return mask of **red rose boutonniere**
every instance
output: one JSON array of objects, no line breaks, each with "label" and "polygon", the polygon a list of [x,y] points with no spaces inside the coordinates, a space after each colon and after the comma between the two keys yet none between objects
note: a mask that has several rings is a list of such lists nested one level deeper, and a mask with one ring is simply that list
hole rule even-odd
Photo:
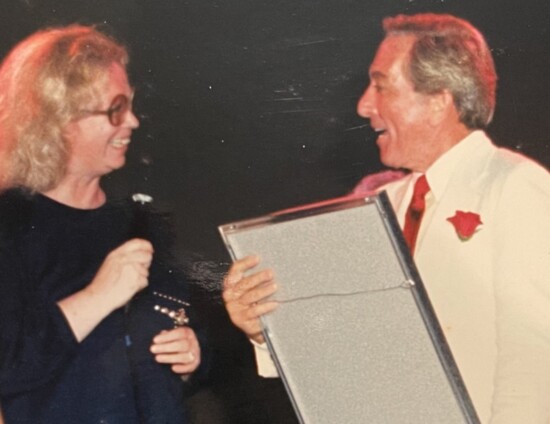
[{"label": "red rose boutonniere", "polygon": [[459,238],[463,241],[469,240],[482,224],[479,214],[471,212],[465,212],[457,210],[454,216],[447,219],[455,228],[457,234]]}]

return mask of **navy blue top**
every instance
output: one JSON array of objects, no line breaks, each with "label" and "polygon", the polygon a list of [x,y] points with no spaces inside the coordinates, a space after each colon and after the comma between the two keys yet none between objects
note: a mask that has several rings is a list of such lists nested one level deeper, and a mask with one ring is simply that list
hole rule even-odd
[{"label": "navy blue top", "polygon": [[[108,203],[98,209],[84,210],[68,207],[39,194],[33,195],[17,190],[10,190],[0,195],[0,395],[6,423],[76,423],[81,424],[186,423],[183,399],[185,387],[179,376],[173,373],[168,366],[156,363],[149,349],[153,337],[163,329],[174,328],[171,319],[155,310],[155,304],[178,310],[181,305],[152,293],[159,292],[182,300],[186,299],[186,284],[180,272],[171,265],[169,253],[164,245],[168,232],[158,231],[160,221],[131,202]],[[154,259],[150,270],[149,287],[134,297],[130,304],[111,313],[79,344],[56,302],[88,285],[109,251],[135,236],[151,239],[155,249]]]}]

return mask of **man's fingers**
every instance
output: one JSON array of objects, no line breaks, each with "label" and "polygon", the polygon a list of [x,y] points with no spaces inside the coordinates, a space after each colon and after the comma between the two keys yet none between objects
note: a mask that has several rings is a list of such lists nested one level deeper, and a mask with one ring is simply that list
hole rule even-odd
[{"label": "man's fingers", "polygon": [[[273,271],[269,270],[264,270],[242,279],[238,283],[226,288],[223,293],[223,297],[225,302],[237,301],[250,292],[253,292],[259,289],[262,285],[267,286],[273,279]],[[260,299],[256,299],[253,301],[257,301]]]},{"label": "man's fingers", "polygon": [[243,277],[245,272],[254,267],[257,266],[260,261],[259,257],[255,255],[251,255],[241,259],[235,262],[231,267],[224,281],[224,287],[230,287],[234,285],[240,281]]},{"label": "man's fingers", "polygon": [[256,303],[244,306],[237,304],[228,304],[227,307],[230,317],[233,322],[247,333],[256,333],[260,331],[261,327],[259,319],[262,315],[272,312],[277,308],[278,303],[274,301],[265,301],[267,302]]},{"label": "man's fingers", "polygon": [[257,320],[261,316],[271,312],[277,308],[278,304],[277,302],[272,301],[268,302],[258,303],[252,305],[246,309],[244,313],[247,320]]},{"label": "man's fingers", "polygon": [[241,280],[233,289],[238,292],[243,293],[247,292],[256,287],[273,280],[273,271],[269,269],[265,269]]},{"label": "man's fingers", "polygon": [[271,281],[269,282],[260,284],[251,290],[246,291],[241,294],[236,301],[243,305],[248,305],[257,303],[262,301],[266,299],[277,291],[277,284]]},{"label": "man's fingers", "polygon": [[260,259],[257,255],[249,255],[235,262],[231,268],[233,270],[237,272],[243,272],[255,266],[259,263]]}]

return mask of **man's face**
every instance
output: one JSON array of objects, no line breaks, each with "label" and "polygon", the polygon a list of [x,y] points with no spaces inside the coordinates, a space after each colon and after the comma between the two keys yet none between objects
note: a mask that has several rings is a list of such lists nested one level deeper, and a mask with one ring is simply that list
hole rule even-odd
[{"label": "man's face", "polygon": [[431,163],[430,145],[432,145],[430,138],[431,129],[429,121],[430,113],[430,97],[416,92],[407,72],[409,52],[415,40],[414,36],[408,35],[390,35],[382,42],[371,65],[369,72],[370,84],[358,103],[357,110],[359,115],[370,119],[370,125],[378,133],[377,144],[380,150],[380,157],[383,164],[395,168],[403,168],[423,172]]}]

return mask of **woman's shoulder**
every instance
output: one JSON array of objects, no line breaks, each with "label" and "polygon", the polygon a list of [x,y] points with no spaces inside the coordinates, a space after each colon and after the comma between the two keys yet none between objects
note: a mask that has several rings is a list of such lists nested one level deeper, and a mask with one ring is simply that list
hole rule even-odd
[{"label": "woman's shoulder", "polygon": [[32,198],[32,194],[30,191],[23,188],[8,188],[0,192],[0,207],[5,208],[3,207],[8,206],[11,204],[21,204],[30,202]]},{"label": "woman's shoulder", "polygon": [[0,248],[5,247],[7,243],[16,239],[18,234],[20,234],[27,225],[31,219],[32,213],[32,199],[30,193],[20,189],[9,189],[0,193]]},{"label": "woman's shoulder", "polygon": [[12,188],[3,191],[0,195],[0,225],[8,224],[11,225],[15,225],[19,222],[24,222],[29,218],[32,208],[32,194],[24,189]]}]

